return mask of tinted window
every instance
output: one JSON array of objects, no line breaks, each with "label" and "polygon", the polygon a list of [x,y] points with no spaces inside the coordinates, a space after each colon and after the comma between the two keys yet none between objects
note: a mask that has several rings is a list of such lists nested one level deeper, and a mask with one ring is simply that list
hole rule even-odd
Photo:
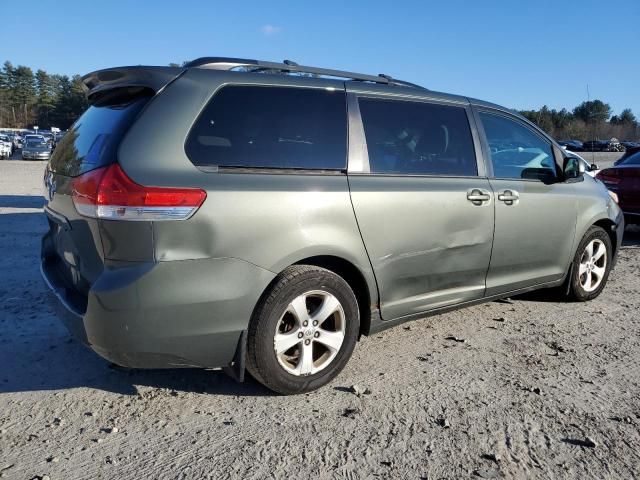
[{"label": "tinted window", "polygon": [[76,176],[86,172],[115,162],[117,149],[122,138],[143,106],[147,103],[149,96],[138,89],[120,89],[120,90],[108,92],[85,111],[62,139],[55,149],[50,162],[50,170],[66,176]]},{"label": "tinted window", "polygon": [[556,167],[551,144],[531,129],[516,121],[500,115],[481,112],[480,114],[489,146],[494,173],[494,177],[501,178],[506,178],[550,180],[556,177]]},{"label": "tinted window", "polygon": [[193,164],[201,166],[258,167],[312,169],[346,169],[346,137],[347,133],[345,91],[299,88],[251,86],[227,86],[217,93],[197,121],[189,135],[186,145],[186,151]]},{"label": "tinted window", "polygon": [[427,175],[474,176],[478,173],[472,137],[466,113],[464,108],[414,102],[360,98],[359,103],[367,144],[371,173],[380,173]]}]

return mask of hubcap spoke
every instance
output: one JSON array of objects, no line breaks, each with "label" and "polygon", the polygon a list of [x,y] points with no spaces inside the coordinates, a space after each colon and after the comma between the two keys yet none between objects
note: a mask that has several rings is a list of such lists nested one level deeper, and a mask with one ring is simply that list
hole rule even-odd
[{"label": "hubcap spoke", "polygon": [[344,340],[344,333],[339,331],[335,332],[331,332],[323,329],[318,329],[319,335],[315,340],[315,341],[324,345],[328,348],[333,352],[337,352],[340,348]]},{"label": "hubcap spoke", "polygon": [[339,301],[332,295],[328,294],[324,299],[322,304],[319,308],[314,314],[311,319],[318,322],[318,325],[320,325],[336,311],[340,305]]},{"label": "hubcap spoke", "polygon": [[594,242],[592,240],[587,246],[585,250],[585,252],[589,260],[593,255],[593,246]]},{"label": "hubcap spoke", "polygon": [[592,257],[594,262],[596,262],[601,259],[604,254],[605,256],[606,250],[606,249],[603,244],[599,243],[598,243]]},{"label": "hubcap spoke", "polygon": [[302,341],[298,336],[298,332],[294,330],[294,333],[280,334],[276,334],[274,341],[274,346],[277,353],[281,354],[287,351],[292,347],[298,343]]},{"label": "hubcap spoke", "polygon": [[298,321],[301,326],[303,321],[309,321],[309,316],[306,303],[306,298],[304,295],[300,295],[293,300],[289,305],[289,311],[294,314]]},{"label": "hubcap spoke", "polygon": [[297,368],[300,375],[308,375],[312,373],[314,365],[313,362],[313,343],[307,344],[302,343],[301,352],[299,362]]},{"label": "hubcap spoke", "polygon": [[599,282],[603,277],[605,272],[605,268],[603,267],[596,267],[598,266],[594,267],[592,271],[592,275],[596,277],[596,281]]},{"label": "hubcap spoke", "polygon": [[585,283],[584,285],[587,290],[591,289],[592,279],[592,275],[590,271],[586,273]]},{"label": "hubcap spoke", "polygon": [[587,270],[587,264],[585,263],[581,263],[579,266],[579,276],[582,276]]}]

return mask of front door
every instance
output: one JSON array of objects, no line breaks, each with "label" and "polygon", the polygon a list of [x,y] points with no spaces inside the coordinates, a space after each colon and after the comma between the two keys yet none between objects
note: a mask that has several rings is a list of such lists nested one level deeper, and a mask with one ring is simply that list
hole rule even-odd
[{"label": "front door", "polygon": [[[468,117],[470,110],[467,105],[361,96],[357,100],[352,93],[350,97],[350,162],[349,181],[354,211],[378,282],[382,318],[387,320],[423,312],[440,307],[480,298],[484,295],[486,274],[489,264],[493,233],[494,207],[489,183],[477,161],[475,151],[479,146],[478,136],[472,133]],[[357,165],[362,170],[353,172],[352,164]]]},{"label": "front door", "polygon": [[495,198],[495,230],[492,256],[486,282],[488,296],[558,280],[564,275],[568,268],[572,255],[577,210],[573,184],[562,182],[551,142],[530,126],[515,117],[496,112],[480,110],[479,115],[486,139],[485,149],[490,153],[490,182]]}]

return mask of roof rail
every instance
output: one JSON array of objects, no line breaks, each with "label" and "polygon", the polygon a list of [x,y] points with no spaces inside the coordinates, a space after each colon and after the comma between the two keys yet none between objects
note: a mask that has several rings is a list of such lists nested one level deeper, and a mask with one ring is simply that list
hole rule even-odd
[{"label": "roof rail", "polygon": [[254,72],[265,71],[278,71],[284,73],[305,73],[323,76],[342,78],[357,81],[369,82],[381,84],[404,86],[426,90],[424,87],[408,82],[392,78],[391,76],[383,74],[375,75],[369,75],[345,71],[298,65],[297,63],[289,60],[285,60],[281,63],[249,59],[245,59],[225,57],[201,57],[185,64],[184,68],[203,68],[219,70],[229,70],[240,67],[245,67]]}]

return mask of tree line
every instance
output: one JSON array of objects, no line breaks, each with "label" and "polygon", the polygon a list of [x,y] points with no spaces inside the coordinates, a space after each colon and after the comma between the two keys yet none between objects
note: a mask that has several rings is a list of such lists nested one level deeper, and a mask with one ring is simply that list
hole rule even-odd
[{"label": "tree line", "polygon": [[[79,75],[68,76],[48,73],[40,68],[35,72],[29,67],[21,65],[15,66],[7,60],[0,71],[0,127],[19,128],[30,128],[37,124],[41,129],[48,129],[52,127],[67,129],[88,106]],[[640,140],[640,125],[630,108],[626,108],[618,115],[613,115],[610,105],[600,100],[585,101],[570,111],[564,108],[560,110],[552,109],[544,106],[538,110],[522,110],[520,113],[557,139],[574,139],[583,140],[617,138],[621,140]],[[169,64],[174,67],[180,64]]]},{"label": "tree line", "polygon": [[544,106],[538,110],[524,110],[519,112],[555,138],[560,140],[573,139],[584,141],[596,139],[612,139],[636,141],[640,138],[640,126],[633,112],[628,107],[619,114],[613,116],[610,105],[600,100],[584,101],[571,111],[566,109],[556,110]]},{"label": "tree line", "polygon": [[0,128],[31,128],[36,124],[42,129],[56,127],[66,130],[88,106],[82,86],[81,76],[77,75],[70,77],[66,75],[50,74],[40,68],[34,73],[30,67],[21,65],[15,66],[7,60],[0,70]]}]

